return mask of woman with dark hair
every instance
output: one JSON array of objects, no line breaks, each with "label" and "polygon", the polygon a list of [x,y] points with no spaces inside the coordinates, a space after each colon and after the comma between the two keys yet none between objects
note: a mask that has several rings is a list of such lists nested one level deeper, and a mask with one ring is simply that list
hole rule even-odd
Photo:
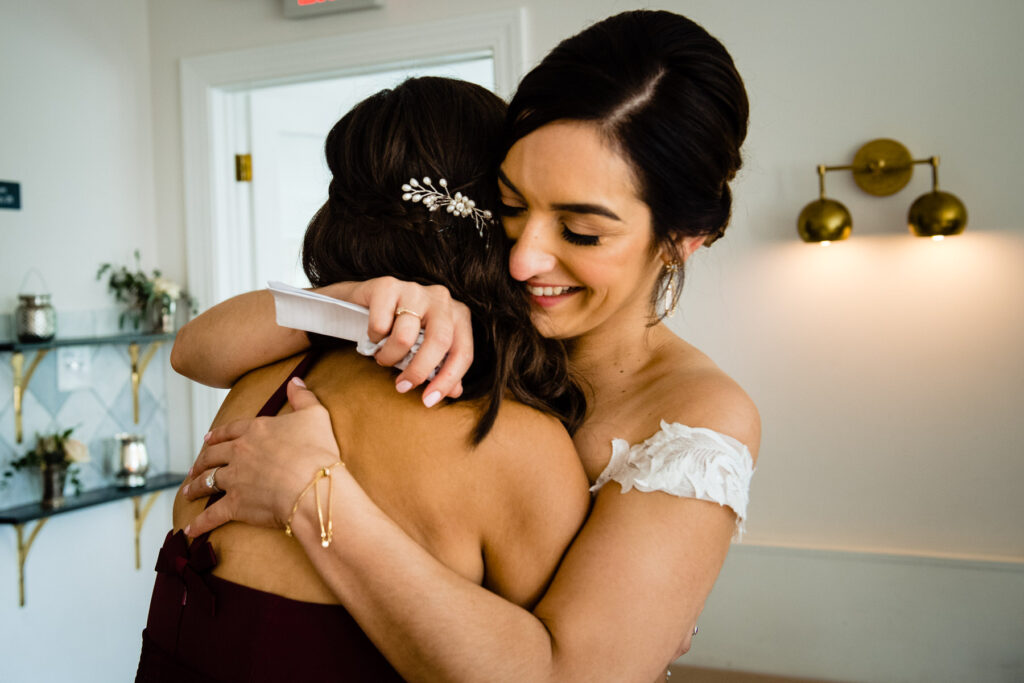
[{"label": "woman with dark hair", "polygon": [[[565,426],[575,429],[584,415],[583,393],[570,379],[563,344],[543,337],[531,326],[527,298],[506,275],[507,240],[482,207],[497,204],[493,166],[499,155],[504,102],[478,85],[448,79],[418,78],[364,100],[333,126],[325,145],[332,178],[328,199],[309,224],[302,252],[304,270],[314,284],[391,275],[425,286],[443,286],[464,301],[474,315],[473,344],[478,357],[463,380],[462,400],[440,413],[393,391],[392,371],[358,355],[352,344],[319,337],[304,358],[289,358],[250,372],[234,384],[214,422],[215,426],[255,414],[274,416],[305,382],[323,402],[300,411],[303,418],[314,415],[320,432],[335,441],[333,458],[313,467],[284,465],[250,472],[258,481],[280,487],[290,498],[280,524],[292,523],[299,538],[305,513],[316,515],[321,553],[335,546],[334,481],[343,471],[364,489],[393,523],[453,573],[528,609],[536,603],[588,510],[587,481]],[[325,676],[351,681],[401,680],[320,578],[294,537],[238,522],[199,536],[189,545],[183,531],[204,508],[187,500],[183,489],[175,500],[174,527],[161,550],[137,681],[283,681]],[[235,485],[236,467],[209,473],[212,487]],[[401,187],[415,177],[424,201],[415,202]]]},{"label": "woman with dark hair", "polygon": [[[530,296],[533,323],[546,337],[567,340],[572,364],[587,392],[588,413],[573,440],[594,492],[592,511],[541,600],[531,613],[479,588],[443,567],[391,524],[351,478],[340,479],[334,510],[355,537],[327,553],[318,552],[311,517],[300,540],[321,576],[404,676],[419,680],[650,681],[690,645],[697,619],[746,511],[748,489],[760,438],[760,417],[748,396],[704,354],[673,334],[660,320],[676,309],[685,260],[723,234],[732,208],[729,184],[740,166],[740,148],[747,130],[748,104],[742,81],[726,49],[695,22],[668,12],[636,11],[613,16],[564,41],[524,78],[508,110],[509,145],[498,172],[506,234],[513,240],[508,270]],[[447,358],[423,394],[428,407],[466,388],[458,380],[468,361],[466,311],[443,293],[392,280],[331,285],[328,293],[372,307],[372,334],[393,333],[377,360],[387,364],[404,356],[417,332],[394,310],[409,307],[422,314],[427,339],[414,360],[395,380],[400,393],[427,380],[429,371]],[[215,430],[194,468],[199,483],[211,467],[238,468],[238,476],[259,464],[301,461],[314,465],[335,456],[330,441],[315,431],[272,422],[263,434],[244,421]],[[212,373],[198,358],[230,325],[233,311],[197,319],[179,337],[172,359],[184,373],[213,384],[232,381],[230,365]],[[231,519],[258,520],[282,513],[281,495],[241,482],[236,493],[195,520],[193,534]],[[278,347],[236,356],[237,371],[302,346],[302,339],[276,337]],[[261,327],[271,325],[268,307],[250,306]],[[201,484],[190,495],[206,495]]]}]

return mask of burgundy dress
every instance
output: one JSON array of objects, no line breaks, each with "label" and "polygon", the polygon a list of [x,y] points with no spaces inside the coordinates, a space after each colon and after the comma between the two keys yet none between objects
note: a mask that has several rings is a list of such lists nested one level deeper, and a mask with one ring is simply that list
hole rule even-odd
[{"label": "burgundy dress", "polygon": [[[147,624],[142,636],[142,650],[136,678],[136,683],[221,682],[275,682],[299,680],[320,680],[381,682],[403,681],[343,607],[294,600],[237,584],[210,574],[218,561],[206,533],[189,544],[182,530],[168,534],[157,560],[157,573]],[[313,353],[303,359],[260,411],[259,415],[276,415],[286,401],[286,381],[305,374],[314,361]]]}]

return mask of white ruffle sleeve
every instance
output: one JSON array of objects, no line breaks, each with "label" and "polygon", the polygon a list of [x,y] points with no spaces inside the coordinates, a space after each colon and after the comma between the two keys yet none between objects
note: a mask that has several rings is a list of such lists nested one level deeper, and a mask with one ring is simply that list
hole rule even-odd
[{"label": "white ruffle sleeve", "polygon": [[737,516],[736,537],[742,536],[748,503],[750,482],[754,471],[753,460],[747,447],[736,439],[706,428],[692,428],[681,424],[662,421],[660,430],[645,441],[631,446],[624,439],[613,439],[611,459],[590,490],[595,493],[610,480],[619,483],[623,494],[634,488],[642,492],[663,491],[676,496],[706,500],[730,507]]}]

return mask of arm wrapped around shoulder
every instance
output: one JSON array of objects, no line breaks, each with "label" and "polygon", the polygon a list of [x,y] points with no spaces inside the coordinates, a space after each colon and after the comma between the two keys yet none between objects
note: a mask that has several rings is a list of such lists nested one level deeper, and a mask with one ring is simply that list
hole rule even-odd
[{"label": "arm wrapped around shoulder", "polygon": [[692,428],[681,424],[662,421],[660,430],[642,443],[631,446],[623,439],[613,439],[611,460],[590,490],[593,494],[609,481],[617,481],[624,493],[634,488],[642,492],[661,491],[677,496],[706,500],[730,507],[736,513],[736,538],[741,537],[744,530],[750,483],[754,470],[752,457],[747,447],[734,438],[706,428]]}]

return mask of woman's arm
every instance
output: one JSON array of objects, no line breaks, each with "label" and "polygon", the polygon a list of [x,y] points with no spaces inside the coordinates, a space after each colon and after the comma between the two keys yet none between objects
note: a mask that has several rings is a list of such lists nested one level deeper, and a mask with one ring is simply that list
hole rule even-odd
[{"label": "woman's arm", "polygon": [[[396,379],[396,387],[403,393],[423,383],[436,367],[442,368],[423,390],[424,400],[431,407],[443,397],[455,398],[462,394],[461,379],[472,363],[473,355],[472,331],[468,308],[451,298],[447,290],[440,286],[423,286],[383,276],[364,282],[342,282],[311,290],[325,295],[367,307],[370,311],[368,337],[375,342],[387,336],[389,341],[374,355],[380,365],[391,366],[405,358],[416,341],[422,325],[424,339],[414,359]],[[277,326],[273,298],[268,290],[258,290],[233,297],[209,309],[188,323],[178,332],[171,354],[171,366],[180,374],[200,383],[215,387],[228,388],[248,371],[295,354],[310,346],[306,332]],[[399,307],[415,312],[419,315],[395,316]]]},{"label": "woman's arm", "polygon": [[309,346],[309,340],[304,331],[281,327],[276,324],[274,302],[269,290],[258,290],[239,295],[217,304],[189,322],[179,330],[171,351],[170,362],[176,372],[202,384],[228,389],[246,372],[298,353]]},{"label": "woman's arm", "polygon": [[[712,503],[658,493],[620,492],[617,484],[609,483],[597,497],[591,515],[568,552],[548,591],[531,614],[447,570],[383,514],[350,476],[343,472],[335,479],[334,524],[341,532],[329,548],[321,548],[315,506],[311,500],[302,501],[292,527],[318,572],[394,666],[409,680],[476,681],[484,671],[488,680],[531,681],[651,681],[662,670],[693,627],[725,557],[734,528],[733,512]],[[197,518],[188,533],[194,535],[232,519],[265,523],[254,515],[273,508],[281,521],[291,509],[290,493],[242,510],[258,498],[251,490],[243,492],[242,476],[251,465],[256,472],[267,451],[244,437],[247,426],[240,424],[217,433],[211,443],[225,437],[244,436],[206,449],[196,464],[198,483],[209,466],[226,465],[216,476],[228,495]],[[338,456],[311,444],[312,424],[290,453],[308,463],[308,472]],[[756,434],[740,426],[709,424],[745,440],[756,453]],[[290,386],[288,391],[305,401],[293,416],[318,405],[311,394]],[[200,483],[191,496],[206,495]],[[274,431],[264,420],[259,429]]]}]

